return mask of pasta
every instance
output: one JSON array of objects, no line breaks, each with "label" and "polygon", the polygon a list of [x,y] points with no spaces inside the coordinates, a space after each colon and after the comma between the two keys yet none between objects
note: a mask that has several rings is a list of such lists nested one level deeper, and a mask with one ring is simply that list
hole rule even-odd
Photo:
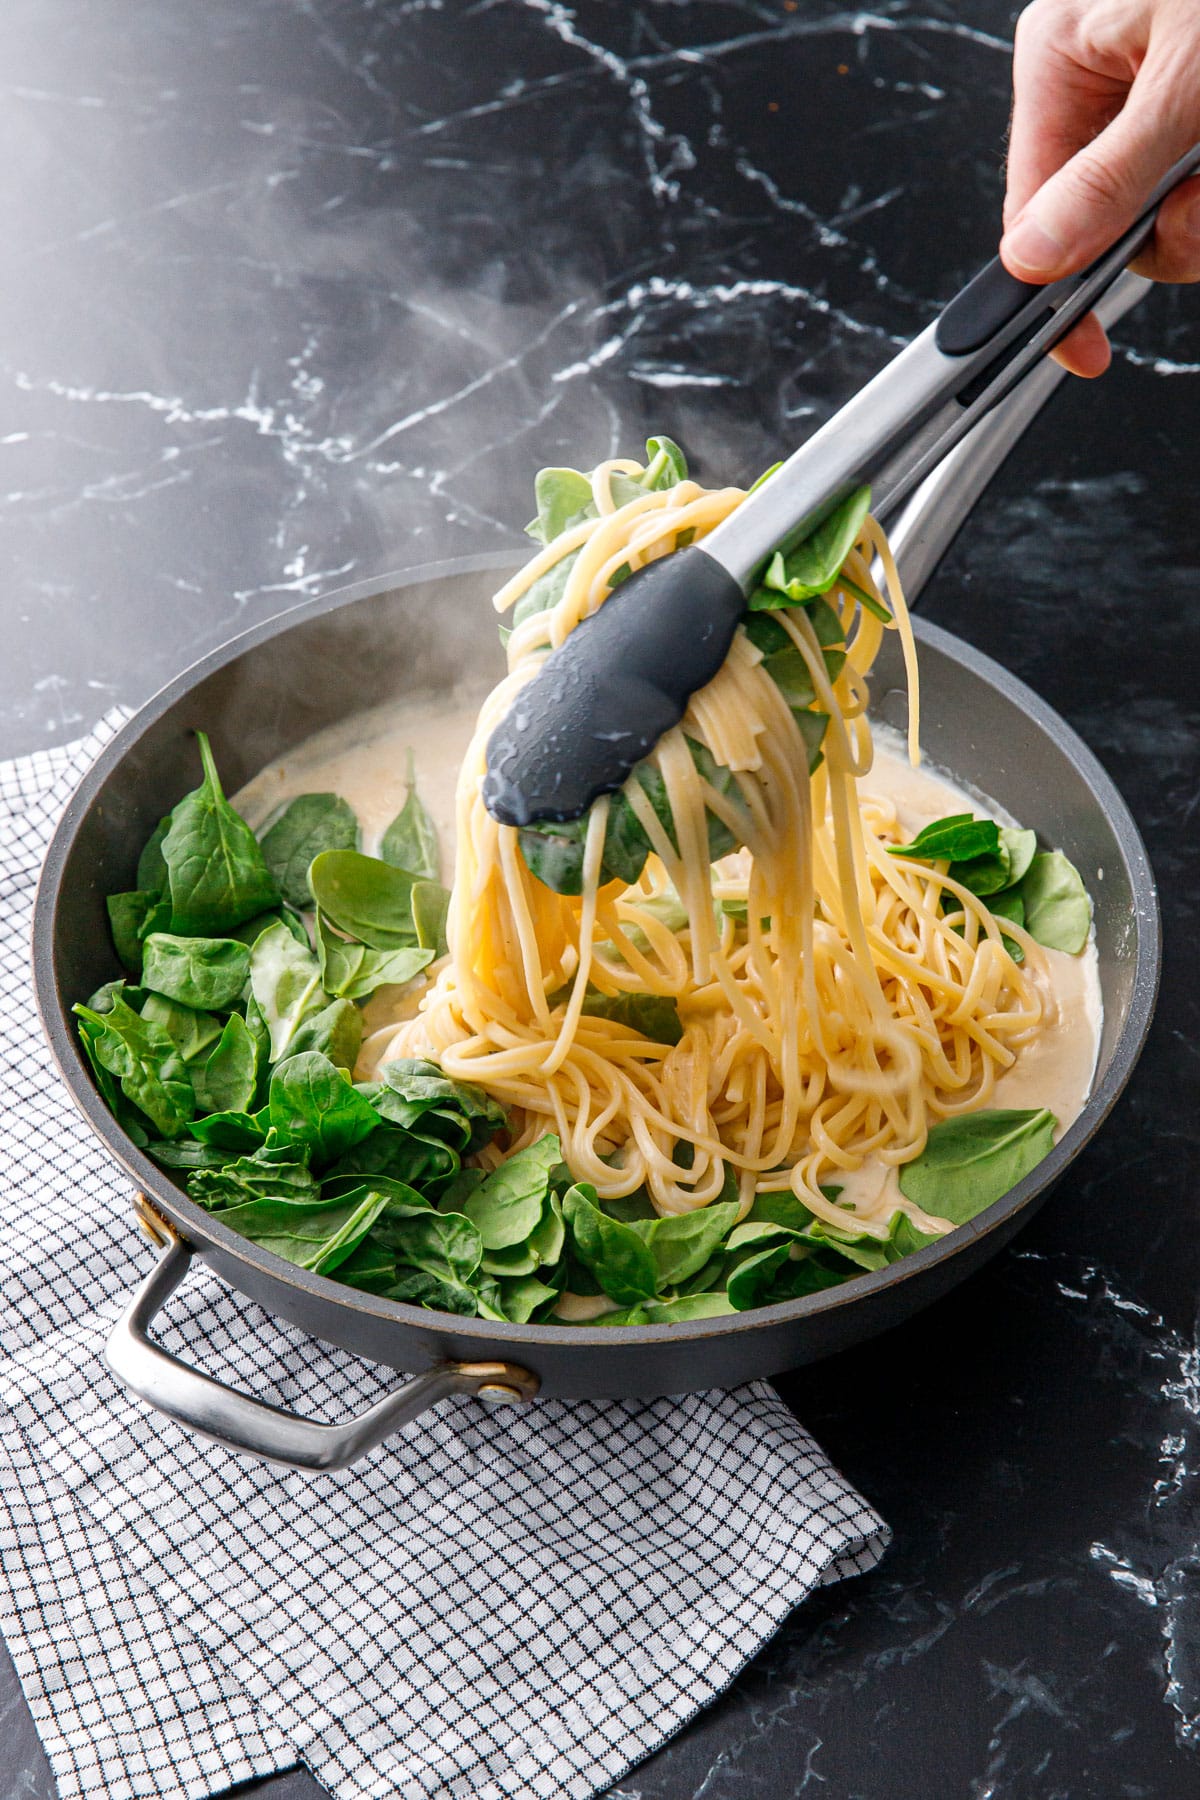
[{"label": "pasta", "polygon": [[[603,603],[624,574],[707,534],[746,497],[740,488],[706,489],[691,479],[645,489],[641,464],[613,459],[590,476],[590,502],[495,597],[499,612],[515,611],[506,675],[484,704],[458,779],[456,863],[444,959],[415,1016],[376,1035],[371,1058],[430,1057],[450,1078],[480,1084],[509,1110],[510,1143],[481,1153],[485,1167],[555,1131],[572,1174],[608,1201],[644,1188],[659,1216],[683,1214],[733,1196],[745,1216],[758,1194],[788,1188],[818,1220],[844,1226],[850,1204],[859,1230],[883,1236],[898,1203],[927,1232],[949,1228],[904,1199],[873,1215],[869,1201],[830,1197],[868,1159],[899,1167],[918,1157],[935,1122],[986,1106],[997,1081],[1053,1015],[1045,955],[1018,922],[1004,924],[941,863],[892,856],[901,836],[893,807],[859,793],[873,760],[867,681],[885,630],[900,632],[909,676],[911,757],[916,761],[919,706],[915,645],[894,563],[878,524],[864,515],[834,582],[818,600],[747,615],[723,667],[619,794],[597,802],[568,844],[578,858],[578,892],[558,891],[531,868],[556,837],[498,825],[479,796],[488,737],[551,650]],[[648,853],[633,879],[612,872],[632,834]],[[529,610],[530,591],[549,580],[559,592],[551,607]],[[678,1027],[652,1036],[638,1024],[658,1015]]]}]

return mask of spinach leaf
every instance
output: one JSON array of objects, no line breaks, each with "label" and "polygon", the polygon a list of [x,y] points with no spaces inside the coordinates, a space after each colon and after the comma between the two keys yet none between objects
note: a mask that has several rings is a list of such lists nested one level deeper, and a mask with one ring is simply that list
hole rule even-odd
[{"label": "spinach leaf", "polygon": [[426,880],[419,880],[414,883],[412,891],[412,915],[418,943],[432,958],[444,956],[448,949],[445,927],[449,908],[450,892],[438,882]]},{"label": "spinach leaf", "polygon": [[628,1228],[640,1236],[651,1252],[656,1272],[656,1293],[675,1286],[696,1273],[709,1259],[735,1223],[739,1209],[738,1203],[715,1202],[686,1214],[633,1223]]},{"label": "spinach leaf", "polygon": [[483,1248],[490,1251],[523,1243],[539,1224],[549,1187],[550,1172],[561,1160],[561,1148],[557,1135],[547,1133],[532,1145],[510,1156],[493,1171],[463,1204],[463,1214],[473,1221],[479,1232]]},{"label": "spinach leaf", "polygon": [[[259,914],[240,925],[229,930],[226,935],[252,948],[264,931],[277,924],[283,924],[293,938],[305,948],[309,947],[308,933],[303,922],[294,911],[285,908]],[[305,905],[312,907],[311,895]]]},{"label": "spinach leaf", "polygon": [[370,1103],[354,1090],[327,1056],[311,1052],[292,1055],[272,1071],[268,1103],[270,1125],[282,1142],[303,1146],[316,1165],[331,1162],[375,1130],[379,1120]]},{"label": "spinach leaf", "polygon": [[344,1284],[365,1292],[384,1294],[397,1278],[397,1270],[394,1255],[368,1235],[338,1267],[337,1279]]},{"label": "spinach leaf", "polygon": [[168,884],[168,869],[162,853],[162,846],[171,824],[171,814],[167,814],[158,824],[143,848],[138,862],[136,874],[137,889],[160,896],[166,892]]},{"label": "spinach leaf", "polygon": [[963,863],[976,857],[996,854],[999,848],[999,830],[994,821],[976,819],[968,812],[937,820],[924,827],[910,844],[889,847],[889,854],[911,860]]},{"label": "spinach leaf", "polygon": [[[424,1183],[445,1179],[459,1173],[459,1157],[454,1149],[438,1139],[382,1122],[369,1134],[342,1155],[326,1173],[326,1183],[347,1177],[360,1180],[383,1176],[398,1180],[416,1189]],[[444,1210],[459,1211],[461,1206],[451,1205]]]},{"label": "spinach leaf", "polygon": [[870,489],[862,486],[838,504],[812,533],[786,553],[776,551],[760,584],[752,593],[749,603],[751,610],[773,609],[807,600],[825,593],[835,584],[843,564],[856,543],[869,508]]},{"label": "spinach leaf", "polygon": [[644,994],[624,993],[609,997],[589,989],[585,996],[581,1010],[585,1015],[607,1019],[652,1041],[673,1046],[681,1041],[683,1029],[675,1001],[669,997]]},{"label": "spinach leaf", "polygon": [[654,435],[646,441],[647,466],[641,482],[646,491],[656,491],[673,487],[688,478],[688,465],[684,452],[672,439],[664,435]]},{"label": "spinach leaf", "polygon": [[784,1190],[763,1192],[756,1195],[745,1223],[766,1223],[783,1227],[798,1235],[804,1233],[813,1221],[814,1215],[795,1195],[789,1188]]},{"label": "spinach leaf", "polygon": [[173,1142],[149,1141],[145,1146],[147,1152],[161,1167],[191,1171],[198,1169],[218,1169],[234,1159],[235,1153],[211,1147],[194,1138],[182,1138]]},{"label": "spinach leaf", "polygon": [[269,1033],[270,1062],[279,1062],[287,1055],[302,1021],[328,1004],[321,983],[321,971],[317,956],[299,944],[281,922],[262,933],[250,951],[249,974],[252,995]]},{"label": "spinach leaf", "polygon": [[930,1215],[961,1225],[1004,1196],[1038,1165],[1052,1148],[1057,1120],[1047,1109],[983,1111],[943,1120],[932,1127],[922,1155],[902,1167],[898,1176],[902,1193]]},{"label": "spinach leaf", "polygon": [[648,1299],[587,1322],[601,1327],[663,1324],[731,1315],[736,1310],[725,1293],[704,1292],[663,1300]]},{"label": "spinach leaf", "polygon": [[790,1260],[791,1245],[788,1239],[776,1237],[774,1241],[757,1249],[742,1261],[730,1272],[726,1286],[726,1292],[731,1306],[738,1311],[749,1310],[763,1304],[783,1264]]},{"label": "spinach leaf", "polygon": [[[507,1121],[506,1109],[480,1086],[447,1078],[436,1064],[415,1059],[396,1059],[384,1065],[379,1074],[396,1099],[384,1116],[409,1129],[418,1124],[450,1139],[463,1154],[482,1148]],[[385,1103],[382,1095],[376,1105],[381,1112]]]},{"label": "spinach leaf", "polygon": [[225,1010],[234,1006],[241,996],[249,974],[250,950],[236,939],[180,936],[154,931],[143,942],[142,986],[198,1010]]},{"label": "spinach leaf", "polygon": [[1001,826],[999,833],[1001,848],[1009,854],[1009,882],[1015,885],[1025,876],[1037,851],[1037,839],[1034,830]]},{"label": "spinach leaf", "polygon": [[[390,951],[376,951],[338,936],[323,914],[318,914],[316,938],[323,987],[327,993],[338,998],[357,1000],[366,998],[382,985],[406,985],[433,960],[433,951],[427,948],[411,947]],[[424,883],[414,886],[414,900],[417,891]]]},{"label": "spinach leaf", "polygon": [[[156,993],[149,993],[139,1009],[142,1018],[164,1029],[173,1040],[185,1061],[190,1063],[221,1035],[221,1022],[209,1013],[179,1004]],[[199,1070],[193,1067],[191,1074],[194,1085]]]},{"label": "spinach leaf", "polygon": [[339,930],[377,950],[393,950],[413,945],[415,938],[411,900],[413,880],[407,873],[379,859],[348,850],[323,852],[315,859],[308,874],[316,905]]},{"label": "spinach leaf", "polygon": [[142,989],[128,984],[124,978],[117,978],[103,984],[90,995],[86,1002],[87,1007],[93,1012],[103,1014],[111,1009],[115,997],[120,996],[135,1010],[140,1011],[145,997]]},{"label": "spinach leaf", "polygon": [[302,1201],[272,1196],[252,1199],[223,1211],[220,1219],[243,1236],[295,1264],[316,1273],[331,1273],[357,1248],[388,1204],[388,1197],[365,1186],[335,1201]]},{"label": "spinach leaf", "polygon": [[268,1148],[264,1146],[251,1155],[239,1157],[219,1169],[200,1168],[190,1176],[187,1185],[189,1195],[209,1210],[232,1209],[261,1198],[306,1205],[315,1204],[319,1201],[319,1184],[301,1155],[293,1147]]},{"label": "spinach leaf", "polygon": [[394,1251],[398,1265],[418,1269],[444,1282],[467,1284],[478,1270],[484,1252],[479,1233],[473,1222],[462,1215],[392,1206],[377,1220],[376,1235],[381,1242]]},{"label": "spinach leaf", "polygon": [[216,936],[279,903],[279,893],[252,832],[224,797],[206,734],[196,733],[204,772],[202,786],[179,801],[171,816],[171,824],[162,843],[162,854],[167,867],[171,905],[170,931],[182,935]]},{"label": "spinach leaf", "polygon": [[543,1318],[556,1304],[559,1296],[556,1288],[548,1286],[532,1274],[500,1280],[501,1308],[506,1319],[514,1323],[524,1323]]},{"label": "spinach leaf", "polygon": [[653,1298],[658,1289],[658,1271],[653,1253],[634,1225],[628,1225],[606,1215],[596,1203],[595,1189],[588,1184],[575,1184],[563,1198],[563,1215],[571,1234],[574,1249],[580,1260],[592,1273],[604,1292],[621,1306],[630,1306]]},{"label": "spinach leaf", "polygon": [[804,743],[807,754],[809,773],[814,772],[823,760],[822,746],[829,722],[829,715],[815,710],[794,710],[792,715]]},{"label": "spinach leaf", "polygon": [[265,1107],[253,1114],[243,1110],[231,1109],[196,1118],[193,1124],[193,1134],[202,1144],[238,1155],[254,1155],[264,1147],[268,1132],[268,1109]]},{"label": "spinach leaf", "polygon": [[464,1284],[446,1280],[426,1271],[410,1266],[397,1269],[397,1279],[383,1291],[383,1297],[462,1316],[475,1316],[478,1311],[478,1296]]},{"label": "spinach leaf", "polygon": [[531,874],[554,892],[570,896],[581,895],[583,888],[583,863],[587,821],[585,817],[559,822],[549,821],[519,828],[518,836],[519,849]]},{"label": "spinach leaf", "polygon": [[581,472],[567,468],[549,467],[539,470],[535,478],[536,519],[525,529],[529,535],[548,545],[565,530],[583,517],[591,516],[595,510],[591,480]]},{"label": "spinach leaf", "polygon": [[289,1044],[289,1057],[309,1052],[317,1052],[342,1069],[352,1071],[361,1047],[363,1024],[362,1015],[353,1002],[347,999],[335,999],[318,1012],[308,1014],[299,1024]]},{"label": "spinach leaf", "polygon": [[581,553],[581,547],[567,553],[535,580],[515,604],[511,616],[514,629],[530,617],[551,609],[561,600],[571,573]]},{"label": "spinach leaf", "polygon": [[255,1043],[242,1017],[233,1013],[226,1022],[215,1047],[204,1063],[192,1070],[197,1110],[206,1114],[248,1111],[255,1097],[257,1082],[257,1056]]},{"label": "spinach leaf", "polygon": [[440,859],[436,829],[430,815],[420,799],[415,785],[413,751],[410,747],[407,753],[407,795],[401,811],[388,827],[381,840],[379,854],[383,861],[405,872],[415,881],[437,882],[440,870]]},{"label": "spinach leaf", "polygon": [[1025,908],[1025,927],[1037,942],[1050,948],[1074,954],[1086,947],[1091,925],[1091,907],[1083,882],[1077,871],[1061,851],[1035,854],[1018,889]]},{"label": "spinach leaf", "polygon": [[159,907],[159,896],[149,891],[134,890],[107,896],[106,905],[113,942],[120,962],[132,975],[140,976],[143,956],[142,933],[147,922]]},{"label": "spinach leaf", "polygon": [[347,802],[335,793],[306,793],[293,799],[263,835],[260,844],[263,859],[285,901],[301,912],[313,905],[308,882],[308,869],[315,856],[326,850],[357,849],[359,838],[358,818]]},{"label": "spinach leaf", "polygon": [[182,1135],[194,1112],[194,1096],[188,1068],[173,1039],[162,1026],[141,1018],[117,993],[108,1012],[100,1015],[77,1003],[73,1010],[89,1027],[85,1040],[94,1061],[116,1078],[126,1099],[148,1117],[163,1138],[169,1140]]}]

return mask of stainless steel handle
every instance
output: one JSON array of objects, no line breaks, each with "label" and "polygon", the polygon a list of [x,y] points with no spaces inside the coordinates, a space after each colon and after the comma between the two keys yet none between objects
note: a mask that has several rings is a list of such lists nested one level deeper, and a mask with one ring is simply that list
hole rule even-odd
[{"label": "stainless steel handle", "polygon": [[[920,484],[894,522],[880,509],[881,522],[886,524],[906,600],[915,601],[955,538],[967,516],[1015,444],[1067,374],[1063,367],[1048,357],[1034,367],[1005,399],[975,424],[971,431]],[[1137,304],[1154,284],[1126,270],[1093,308],[1106,328],[1111,328]]]},{"label": "stainless steel handle", "polygon": [[155,1316],[187,1275],[193,1249],[139,1197],[138,1216],[145,1230],[163,1249],[159,1260],[110,1334],[104,1354],[109,1368],[132,1392],[180,1424],[242,1454],[303,1470],[343,1469],[450,1393],[468,1393],[494,1404],[519,1404],[533,1399],[539,1384],[535,1374],[505,1362],[449,1362],[414,1378],[358,1416],[336,1425],[305,1419],[239,1391],[194,1368],[150,1340],[149,1332]]}]

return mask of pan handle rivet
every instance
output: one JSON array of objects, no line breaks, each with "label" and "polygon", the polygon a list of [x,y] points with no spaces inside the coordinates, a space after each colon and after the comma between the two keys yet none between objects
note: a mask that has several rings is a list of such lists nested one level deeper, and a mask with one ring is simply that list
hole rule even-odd
[{"label": "pan handle rivet", "polygon": [[497,1383],[490,1383],[480,1387],[477,1391],[476,1397],[492,1404],[520,1403],[525,1397],[513,1387]]}]

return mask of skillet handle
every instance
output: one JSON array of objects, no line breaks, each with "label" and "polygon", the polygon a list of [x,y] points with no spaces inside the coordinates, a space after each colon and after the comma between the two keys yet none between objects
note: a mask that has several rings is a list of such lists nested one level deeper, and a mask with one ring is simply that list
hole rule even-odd
[{"label": "skillet handle", "polygon": [[502,1362],[451,1362],[435,1367],[341,1425],[310,1421],[243,1393],[195,1369],[151,1341],[149,1331],[155,1316],[187,1275],[193,1249],[138,1196],[138,1219],[164,1253],[110,1333],[104,1353],[109,1369],[135,1394],[185,1427],[241,1453],[301,1470],[337,1470],[348,1466],[450,1393],[468,1393],[495,1404],[529,1402],[537,1392],[538,1378],[522,1368]]}]

